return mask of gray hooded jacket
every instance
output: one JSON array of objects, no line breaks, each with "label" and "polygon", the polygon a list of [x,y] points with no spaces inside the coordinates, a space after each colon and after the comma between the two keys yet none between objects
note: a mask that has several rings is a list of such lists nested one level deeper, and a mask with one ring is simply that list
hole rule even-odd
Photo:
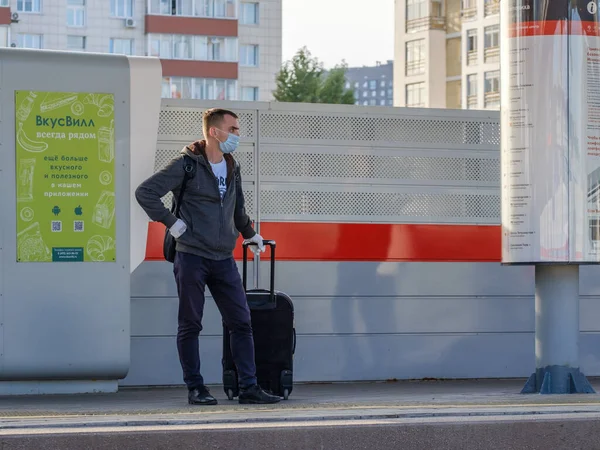
[{"label": "gray hooded jacket", "polygon": [[196,169],[194,177],[188,180],[180,209],[179,217],[188,225],[185,233],[176,239],[176,250],[215,260],[221,260],[231,257],[240,233],[244,239],[249,239],[256,234],[252,227],[252,223],[246,212],[239,163],[229,154],[224,155],[227,165],[227,189],[224,197],[221,201],[217,180],[207,159],[205,151],[205,141],[197,141],[181,149],[181,155],[175,158],[165,167],[143,182],[136,190],[135,194],[138,202],[152,220],[163,223],[169,229],[178,219],[162,202],[161,198],[169,192],[173,192],[173,198],[177,199],[184,176],[184,154],[196,161]]}]

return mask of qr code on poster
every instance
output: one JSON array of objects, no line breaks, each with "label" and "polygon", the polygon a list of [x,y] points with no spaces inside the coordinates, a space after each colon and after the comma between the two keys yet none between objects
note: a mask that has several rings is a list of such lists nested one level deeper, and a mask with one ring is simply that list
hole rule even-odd
[{"label": "qr code on poster", "polygon": [[62,222],[60,221],[52,221],[51,224],[51,228],[52,232],[61,232],[62,230]]},{"label": "qr code on poster", "polygon": [[83,232],[84,230],[84,222],[82,221],[74,221],[74,232]]}]

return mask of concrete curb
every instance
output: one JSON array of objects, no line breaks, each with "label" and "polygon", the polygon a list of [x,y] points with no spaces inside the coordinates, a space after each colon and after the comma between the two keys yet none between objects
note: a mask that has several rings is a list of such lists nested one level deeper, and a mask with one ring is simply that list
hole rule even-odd
[{"label": "concrete curb", "polygon": [[259,411],[240,413],[209,413],[210,417],[204,412],[192,413],[166,414],[91,416],[31,417],[0,419],[0,435],[8,433],[13,434],[18,431],[52,429],[125,428],[148,427],[213,426],[250,424],[255,426],[266,425],[278,425],[285,426],[292,423],[345,422],[355,423],[367,421],[387,421],[428,419],[437,420],[460,420],[480,418],[488,420],[492,418],[498,420],[518,418],[536,420],[564,416],[568,416],[573,419],[580,417],[600,419],[600,405],[566,405],[568,406],[490,407],[473,408],[467,407],[408,408],[399,407],[395,408],[325,409],[288,410],[284,416],[281,411]]}]

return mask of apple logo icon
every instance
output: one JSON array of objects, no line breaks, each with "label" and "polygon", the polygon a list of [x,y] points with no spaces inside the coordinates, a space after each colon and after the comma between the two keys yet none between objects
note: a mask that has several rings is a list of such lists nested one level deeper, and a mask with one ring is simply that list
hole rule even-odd
[{"label": "apple logo icon", "polygon": [[82,208],[80,205],[76,207],[74,211],[75,213],[75,215],[80,216],[83,214],[82,209]]}]

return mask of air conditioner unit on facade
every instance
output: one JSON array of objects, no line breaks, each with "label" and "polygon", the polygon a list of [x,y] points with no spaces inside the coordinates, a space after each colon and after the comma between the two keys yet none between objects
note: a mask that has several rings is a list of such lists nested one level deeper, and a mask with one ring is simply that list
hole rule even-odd
[{"label": "air conditioner unit on facade", "polygon": [[134,19],[132,18],[129,18],[125,19],[125,27],[132,28],[134,28],[136,24]]},{"label": "air conditioner unit on facade", "polygon": [[14,23],[18,23],[19,21],[19,14],[15,12],[11,14],[11,22]]}]

